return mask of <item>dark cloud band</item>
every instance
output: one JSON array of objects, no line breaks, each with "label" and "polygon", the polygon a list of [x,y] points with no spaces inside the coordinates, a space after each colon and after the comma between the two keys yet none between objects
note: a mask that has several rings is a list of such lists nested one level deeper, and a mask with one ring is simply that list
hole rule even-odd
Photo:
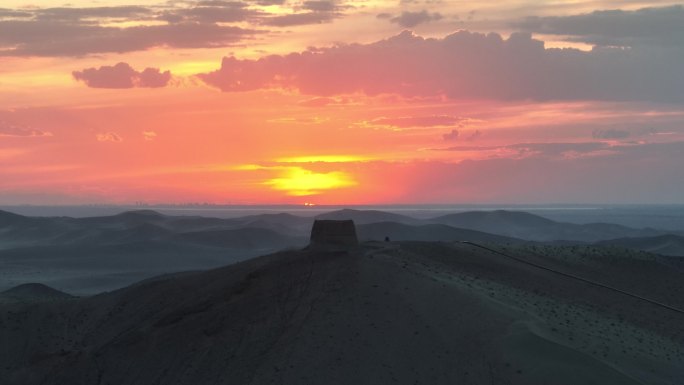
[{"label": "dark cloud band", "polygon": [[442,95],[452,99],[535,100],[578,100],[684,102],[684,80],[679,69],[684,68],[684,50],[661,50],[656,57],[651,49],[598,49],[588,52],[572,49],[546,49],[542,41],[534,39],[528,34],[514,34],[506,40],[497,34],[483,34],[461,31],[439,39],[427,39],[405,32],[388,39],[369,44],[340,45],[322,49],[314,49],[284,56],[274,55],[255,60],[242,60],[232,57],[224,57],[220,70],[198,75],[206,83],[227,92],[272,88],[292,88],[306,94],[328,96],[360,92],[370,95],[389,93],[410,97]]}]

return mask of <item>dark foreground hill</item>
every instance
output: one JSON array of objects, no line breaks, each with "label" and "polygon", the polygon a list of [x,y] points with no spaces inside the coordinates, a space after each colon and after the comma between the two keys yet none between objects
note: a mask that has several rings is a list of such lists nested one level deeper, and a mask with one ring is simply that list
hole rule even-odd
[{"label": "dark foreground hill", "polygon": [[[684,313],[539,268],[469,244],[453,243],[404,242],[400,243],[370,243],[346,252],[287,251],[214,270],[161,277],[95,297],[54,302],[0,305],[0,377],[6,385],[55,384],[397,384],[620,384],[680,384],[684,374]],[[605,283],[679,308],[684,307],[684,292],[681,272],[646,254],[614,260],[595,253],[576,260],[540,256],[543,250],[520,247],[511,251],[524,262],[545,263],[570,274],[583,274],[589,265]],[[620,278],[635,276],[647,270],[649,283]]]}]

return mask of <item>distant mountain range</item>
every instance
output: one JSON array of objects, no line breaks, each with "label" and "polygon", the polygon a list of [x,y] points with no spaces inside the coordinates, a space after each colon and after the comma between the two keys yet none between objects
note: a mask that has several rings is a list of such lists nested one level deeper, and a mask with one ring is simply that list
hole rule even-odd
[{"label": "distant mountain range", "polygon": [[394,213],[345,209],[310,217],[287,214],[266,214],[224,219],[195,216],[171,216],[148,210],[131,211],[111,216],[77,218],[65,217],[27,217],[0,210],[0,290],[22,282],[34,275],[48,274],[56,288],[89,287],[88,292],[107,290],[150,276],[167,272],[213,268],[278,250],[306,247],[314,219],[351,219],[355,221],[359,240],[426,241],[467,241],[500,244],[522,244],[532,242],[560,244],[590,244],[618,246],[675,256],[684,256],[684,236],[653,229],[638,229],[607,223],[576,224],[558,222],[525,212],[505,211],[476,211],[444,215],[428,219],[418,219]]},{"label": "distant mountain range", "polygon": [[293,223],[292,227],[280,225],[285,216],[251,217],[236,219],[225,219],[190,216],[166,216],[151,210],[127,212],[112,216],[79,218],[61,217],[27,217],[0,211],[0,290],[16,284],[32,281],[45,282],[60,289],[80,294],[91,294],[118,288],[155,275],[186,270],[202,270],[225,265],[279,250],[304,247],[308,242],[306,231],[295,226],[298,218],[287,218],[286,223]]},{"label": "distant mountain range", "polygon": [[[16,247],[55,244],[111,244],[150,240],[165,240],[181,242],[204,243],[208,245],[235,248],[250,248],[256,245],[245,239],[252,238],[270,247],[282,247],[305,244],[314,219],[352,219],[359,228],[360,238],[381,240],[387,237],[399,240],[465,240],[469,238],[511,242],[517,240],[544,242],[560,241],[586,243],[616,240],[610,243],[637,246],[642,243],[647,247],[656,247],[643,241],[625,242],[624,238],[655,238],[652,242],[661,242],[665,239],[675,248],[662,247],[670,254],[676,250],[682,234],[649,228],[638,229],[609,223],[574,224],[554,221],[540,216],[524,212],[499,210],[493,211],[474,211],[444,215],[422,220],[403,215],[381,211],[344,209],[310,217],[305,217],[288,214],[265,214],[226,219],[194,216],[167,216],[151,210],[131,211],[112,216],[79,218],[59,217],[27,217],[7,212],[0,211],[0,249]],[[219,233],[224,235],[220,242],[216,241]],[[497,239],[491,235],[505,237],[509,239]],[[658,238],[669,234],[669,238]]]},{"label": "distant mountain range", "polygon": [[[131,243],[151,240],[200,244],[238,249],[252,249],[256,244],[247,240],[251,238],[258,239],[262,246],[280,248],[292,245],[301,245],[307,241],[301,236],[309,230],[299,228],[309,226],[310,219],[283,214],[268,216],[254,216],[232,219],[225,219],[191,216],[167,216],[151,210],[128,211],[114,216],[80,218],[60,217],[24,217],[11,213],[0,211],[0,249],[46,245],[93,245]],[[215,232],[222,232],[223,236],[219,243]]]},{"label": "distant mountain range", "polygon": [[558,222],[536,215],[524,212],[498,210],[496,211],[477,211],[452,214],[436,217],[429,221],[458,227],[471,229],[510,237],[543,242],[564,240],[565,241],[594,242],[610,239],[626,237],[645,237],[663,235],[663,231],[648,228],[640,229],[629,228],[625,226],[607,223],[599,223],[579,224]]}]

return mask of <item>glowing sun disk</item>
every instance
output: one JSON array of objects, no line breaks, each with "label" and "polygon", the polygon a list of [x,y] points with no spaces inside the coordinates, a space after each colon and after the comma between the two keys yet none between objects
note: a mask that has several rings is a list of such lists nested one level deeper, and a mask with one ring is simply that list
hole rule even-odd
[{"label": "glowing sun disk", "polygon": [[279,177],[268,180],[264,183],[277,190],[286,191],[288,195],[297,196],[303,196],[319,194],[323,190],[334,189],[353,186],[357,184],[347,173],[336,171],[324,173],[315,172],[298,167],[292,167]]}]

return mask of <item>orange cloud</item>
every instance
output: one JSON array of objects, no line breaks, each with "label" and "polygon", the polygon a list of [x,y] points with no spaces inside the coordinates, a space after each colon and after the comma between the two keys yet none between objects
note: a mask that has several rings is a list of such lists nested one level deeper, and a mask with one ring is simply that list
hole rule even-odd
[{"label": "orange cloud", "polygon": [[107,132],[105,133],[100,133],[96,135],[97,140],[101,142],[114,142],[118,143],[123,141],[122,137],[117,134],[113,132]]},{"label": "orange cloud", "polygon": [[32,128],[26,125],[20,125],[16,124],[6,121],[0,120],[0,137],[38,137],[53,136],[51,132],[42,131],[37,129]]},{"label": "orange cloud", "polygon": [[157,133],[153,131],[151,131],[145,130],[147,131],[143,131],[142,134],[144,138],[144,140],[148,141],[152,141],[153,140],[157,137]]}]

